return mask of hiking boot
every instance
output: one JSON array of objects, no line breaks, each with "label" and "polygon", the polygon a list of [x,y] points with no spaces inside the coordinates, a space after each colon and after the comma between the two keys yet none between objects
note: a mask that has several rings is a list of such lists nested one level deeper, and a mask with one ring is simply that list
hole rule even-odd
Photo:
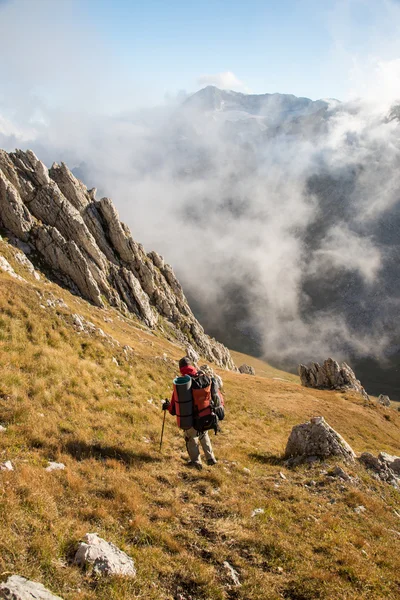
[{"label": "hiking boot", "polygon": [[207,460],[207,465],[212,466],[216,464],[217,464],[217,460],[215,458],[211,458]]},{"label": "hiking boot", "polygon": [[203,467],[201,463],[190,461],[188,461],[187,466],[191,468],[194,468],[200,471],[201,471]]}]

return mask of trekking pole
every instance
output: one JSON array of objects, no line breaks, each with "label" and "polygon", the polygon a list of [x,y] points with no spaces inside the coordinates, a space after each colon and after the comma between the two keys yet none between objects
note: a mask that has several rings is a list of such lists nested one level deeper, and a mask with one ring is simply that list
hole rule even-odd
[{"label": "trekking pole", "polygon": [[166,414],[166,410],[164,410],[164,415],[162,429],[160,443],[160,447],[159,449],[161,453],[161,451],[163,438],[165,422]]}]

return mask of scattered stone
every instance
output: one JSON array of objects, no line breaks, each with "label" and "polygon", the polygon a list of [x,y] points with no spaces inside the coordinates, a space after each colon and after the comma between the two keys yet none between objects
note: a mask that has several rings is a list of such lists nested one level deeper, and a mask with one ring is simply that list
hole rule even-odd
[{"label": "scattered stone", "polygon": [[239,366],[239,372],[243,374],[253,375],[253,377],[256,373],[255,374],[255,370],[253,367],[246,364],[241,364],[243,365]]},{"label": "scattered stone", "polygon": [[249,474],[251,473],[250,469],[246,467],[244,467],[243,470],[244,473]]},{"label": "scattered stone", "polygon": [[257,508],[253,510],[251,514],[251,517],[255,517],[256,515],[263,514],[265,512],[263,508]]},{"label": "scattered stone", "polygon": [[228,561],[224,561],[223,565],[227,575],[232,582],[234,587],[240,587],[241,585],[239,578],[239,574],[232,566]]},{"label": "scattered stone", "polygon": [[385,453],[380,453],[379,457],[375,457],[370,453],[364,451],[359,458],[359,460],[367,469],[372,471],[377,479],[389,483],[398,490],[400,487],[400,478],[397,477],[397,472],[393,471],[393,466],[397,469],[400,462],[400,457],[393,457]]},{"label": "scattered stone", "polygon": [[18,575],[9,576],[6,582],[0,584],[0,598],[7,600],[62,600],[61,597],[54,595],[41,584],[27,579]]},{"label": "scattered stone", "polygon": [[15,279],[19,280],[20,281],[25,281],[24,279],[15,272],[13,268],[7,260],[2,256],[0,256],[0,270],[1,270],[9,275]]},{"label": "scattered stone", "polygon": [[344,469],[339,466],[336,466],[326,474],[332,477],[336,477],[341,479],[345,481],[351,481],[352,479],[344,470]]},{"label": "scattered stone", "polygon": [[19,252],[15,254],[15,259],[27,269],[31,275],[33,275],[36,280],[40,280],[40,276],[36,271],[33,265],[29,259],[28,259],[24,253],[20,252]]},{"label": "scattered stone", "polygon": [[288,440],[285,452],[285,456],[288,460],[289,465],[293,466],[311,458],[324,459],[333,456],[340,456],[343,460],[353,462],[356,456],[353,450],[340,434],[327,424],[323,417],[315,417],[303,424],[298,425],[293,428]]},{"label": "scattered stone", "polygon": [[303,365],[299,365],[299,374],[302,386],[320,389],[324,389],[346,391],[350,390],[361,394],[369,402],[369,398],[359,380],[357,380],[355,375],[351,368],[344,362],[339,366],[338,362],[329,357],[322,366],[317,363],[311,363],[310,367]]},{"label": "scattered stone", "polygon": [[78,331],[84,331],[83,321],[83,317],[80,316],[76,314],[73,314],[72,316],[73,322]]},{"label": "scattered stone", "polygon": [[286,480],[287,480],[287,478],[283,472],[279,472],[279,475],[281,479]]},{"label": "scattered stone", "polygon": [[50,472],[56,470],[63,470],[66,468],[64,464],[62,463],[55,462],[49,461],[49,463],[48,465],[45,469],[45,471]]},{"label": "scattered stone", "polygon": [[361,506],[358,506],[354,508],[354,512],[357,514],[361,514],[365,512],[366,510],[366,509],[363,505],[359,505]]},{"label": "scattered stone", "polygon": [[390,407],[391,404],[389,396],[380,394],[378,398],[378,403],[386,407]]},{"label": "scattered stone", "polygon": [[7,431],[7,428],[1,425],[0,426],[0,433],[3,432]]},{"label": "scattered stone", "polygon": [[136,571],[133,560],[125,553],[118,548],[113,544],[106,541],[95,534],[87,533],[84,538],[84,541],[80,543],[75,557],[74,562],[80,566],[84,566],[91,565],[95,574],[102,575],[120,575],[128,577],[136,577]]},{"label": "scattered stone", "polygon": [[394,456],[384,452],[382,452],[377,456],[380,461],[385,463],[395,474],[400,476],[400,457],[398,456]]},{"label": "scattered stone", "polygon": [[193,347],[194,346],[188,345],[186,348],[186,355],[194,365],[197,365],[200,359],[200,357],[199,355]]},{"label": "scattered stone", "polygon": [[11,461],[9,460],[3,463],[0,463],[0,471],[14,471],[14,467]]},{"label": "scattered stone", "polygon": [[117,366],[119,366],[118,360],[114,357],[112,357],[112,362]]}]

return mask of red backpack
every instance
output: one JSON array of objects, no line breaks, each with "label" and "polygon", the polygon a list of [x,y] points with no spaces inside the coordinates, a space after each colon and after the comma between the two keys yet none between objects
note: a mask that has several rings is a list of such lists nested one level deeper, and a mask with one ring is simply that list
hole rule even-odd
[{"label": "red backpack", "polygon": [[202,432],[207,430],[214,429],[215,433],[219,430],[218,421],[224,419],[224,401],[222,396],[214,379],[200,371],[194,376],[192,376],[192,386],[191,386],[193,401],[193,426],[197,431]]}]

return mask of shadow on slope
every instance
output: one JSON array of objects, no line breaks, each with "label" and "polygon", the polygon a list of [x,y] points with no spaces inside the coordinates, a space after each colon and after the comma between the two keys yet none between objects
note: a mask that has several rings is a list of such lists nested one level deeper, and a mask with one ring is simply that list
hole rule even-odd
[{"label": "shadow on slope", "polygon": [[144,452],[134,452],[122,449],[116,446],[112,446],[102,445],[98,443],[91,444],[80,440],[70,440],[65,445],[64,451],[65,451],[78,461],[80,461],[92,458],[101,461],[108,459],[113,459],[121,462],[128,466],[133,466],[138,467],[148,463],[160,462],[160,458]]}]

